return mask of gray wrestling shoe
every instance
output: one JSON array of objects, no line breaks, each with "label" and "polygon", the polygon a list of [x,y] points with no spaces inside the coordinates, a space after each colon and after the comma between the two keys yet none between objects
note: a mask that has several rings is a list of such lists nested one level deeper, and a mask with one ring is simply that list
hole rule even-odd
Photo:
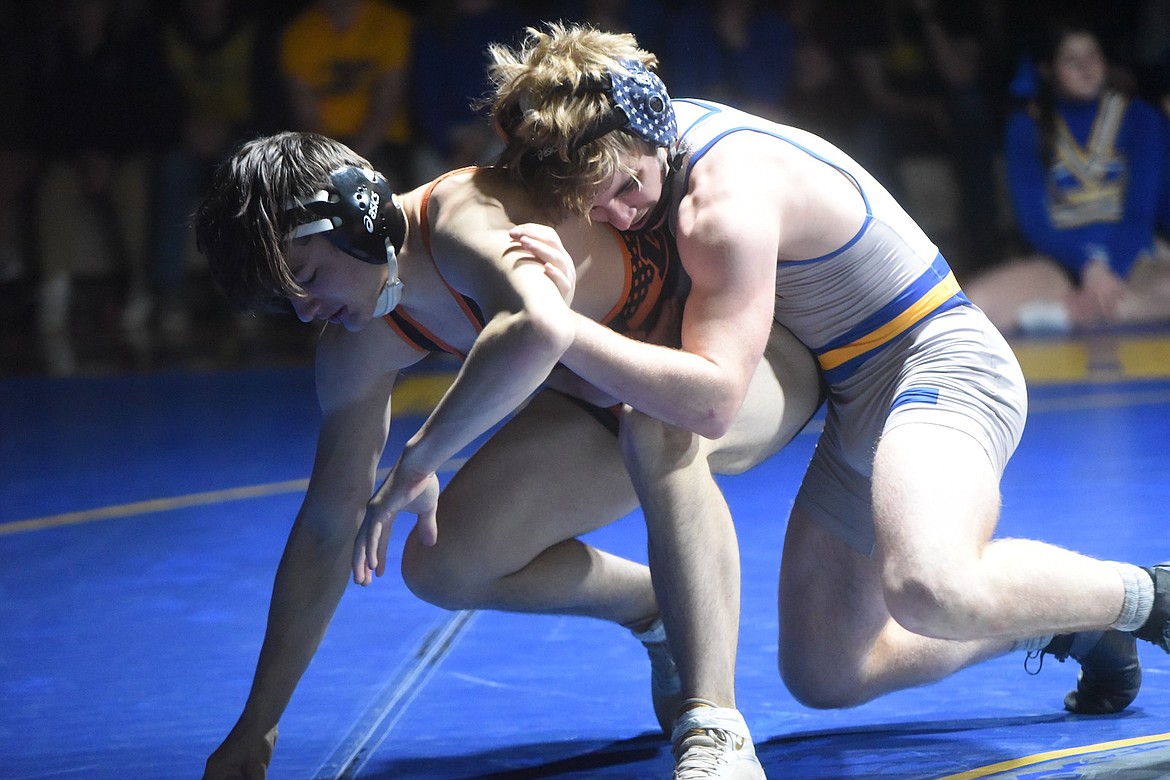
[{"label": "gray wrestling shoe", "polygon": [[1130,634],[1110,629],[1105,631],[1090,631],[1056,636],[1040,653],[1052,655],[1062,664],[1071,655],[1081,666],[1076,689],[1064,696],[1064,707],[1075,714],[1099,715],[1119,712],[1127,707],[1137,696],[1142,682],[1142,671],[1136,648],[1136,641]]},{"label": "gray wrestling shoe", "polygon": [[1150,616],[1142,627],[1133,632],[1134,636],[1152,643],[1170,654],[1170,561],[1144,569],[1150,576],[1154,585],[1154,600]]},{"label": "gray wrestling shoe", "polygon": [[634,636],[645,646],[651,665],[651,689],[654,711],[663,733],[669,735],[676,716],[683,703],[681,680],[668,645],[664,627],[661,619],[656,619],[644,632],[634,632]]},{"label": "gray wrestling shoe", "polygon": [[691,699],[684,703],[701,705],[681,713],[675,723],[672,735],[672,752],[676,760],[673,780],[766,780],[764,771],[755,753],[753,742],[742,715],[735,709],[719,708],[703,700]]}]

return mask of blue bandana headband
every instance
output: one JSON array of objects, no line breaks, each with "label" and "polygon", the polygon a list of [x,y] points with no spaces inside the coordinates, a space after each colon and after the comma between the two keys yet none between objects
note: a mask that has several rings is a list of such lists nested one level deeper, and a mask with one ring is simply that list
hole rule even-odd
[{"label": "blue bandana headband", "polygon": [[[615,130],[623,129],[658,147],[669,147],[678,137],[677,124],[670,98],[661,79],[638,60],[628,59],[620,61],[620,69],[611,69],[602,77],[585,76],[576,87],[567,81],[556,91],[569,91],[575,94],[602,93],[608,95],[612,104],[610,109],[576,138],[568,151],[573,152]],[[529,162],[541,163],[558,154],[554,146],[531,151],[527,156]]]},{"label": "blue bandana headband", "polygon": [[624,127],[639,137],[659,147],[668,147],[676,140],[678,135],[676,119],[666,87],[660,78],[649,70],[639,60],[627,59],[620,62],[622,70],[609,70],[610,87],[609,93],[614,105],[611,115],[621,110],[625,121],[616,127]]}]

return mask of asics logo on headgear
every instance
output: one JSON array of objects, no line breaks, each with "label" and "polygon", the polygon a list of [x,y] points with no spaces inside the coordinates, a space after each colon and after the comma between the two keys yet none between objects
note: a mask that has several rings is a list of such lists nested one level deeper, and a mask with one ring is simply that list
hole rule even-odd
[{"label": "asics logo on headgear", "polygon": [[380,201],[380,195],[376,192],[370,192],[370,205],[363,219],[363,222],[366,229],[367,233],[373,234],[375,229],[375,220],[378,214]]}]

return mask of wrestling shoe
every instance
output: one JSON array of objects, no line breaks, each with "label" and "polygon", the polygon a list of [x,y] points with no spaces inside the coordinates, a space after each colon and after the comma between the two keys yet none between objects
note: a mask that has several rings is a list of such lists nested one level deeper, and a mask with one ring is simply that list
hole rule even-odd
[{"label": "wrestling shoe", "polygon": [[697,704],[701,705],[681,713],[675,723],[672,735],[672,752],[676,761],[673,780],[706,780],[713,777],[722,780],[766,780],[763,769],[755,753],[754,746],[745,722],[738,710],[718,707],[699,699],[690,699],[683,704]]},{"label": "wrestling shoe", "polygon": [[681,680],[668,645],[664,627],[660,618],[656,618],[649,628],[642,632],[633,632],[635,637],[643,644],[649,657],[651,666],[651,689],[653,705],[656,717],[664,734],[670,734],[672,725],[683,702]]},{"label": "wrestling shoe", "polygon": [[1150,615],[1144,625],[1133,633],[1136,637],[1150,642],[1159,647],[1164,651],[1170,653],[1170,561],[1144,569],[1154,582],[1154,600]]},{"label": "wrestling shoe", "polygon": [[1056,636],[1040,653],[1052,655],[1061,663],[1071,656],[1082,665],[1076,688],[1064,697],[1064,707],[1072,713],[1091,715],[1113,714],[1126,708],[1137,697],[1142,681],[1142,671],[1136,648],[1136,642],[1130,634],[1110,629],[1105,631],[1088,631]]}]

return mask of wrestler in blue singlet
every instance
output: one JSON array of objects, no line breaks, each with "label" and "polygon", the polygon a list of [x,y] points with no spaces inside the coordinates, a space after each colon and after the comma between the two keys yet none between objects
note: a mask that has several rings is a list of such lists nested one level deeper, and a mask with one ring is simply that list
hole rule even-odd
[{"label": "wrestler in blue singlet", "polygon": [[796,500],[797,506],[863,554],[872,555],[875,546],[869,482],[875,445],[885,431],[907,422],[930,422],[964,431],[979,441],[999,474],[1019,441],[1026,415],[1026,394],[1022,373],[1008,345],[979,309],[968,301],[936,246],[878,182],[847,155],[823,139],[796,128],[773,123],[726,106],[699,100],[673,100],[682,139],[671,190],[676,206],[686,191],[690,169],[710,148],[734,132],[763,133],[789,144],[840,172],[856,186],[867,215],[857,234],[838,250],[820,257],[779,262],[777,270],[775,320],[792,331],[816,356],[829,389],[826,426]]}]

